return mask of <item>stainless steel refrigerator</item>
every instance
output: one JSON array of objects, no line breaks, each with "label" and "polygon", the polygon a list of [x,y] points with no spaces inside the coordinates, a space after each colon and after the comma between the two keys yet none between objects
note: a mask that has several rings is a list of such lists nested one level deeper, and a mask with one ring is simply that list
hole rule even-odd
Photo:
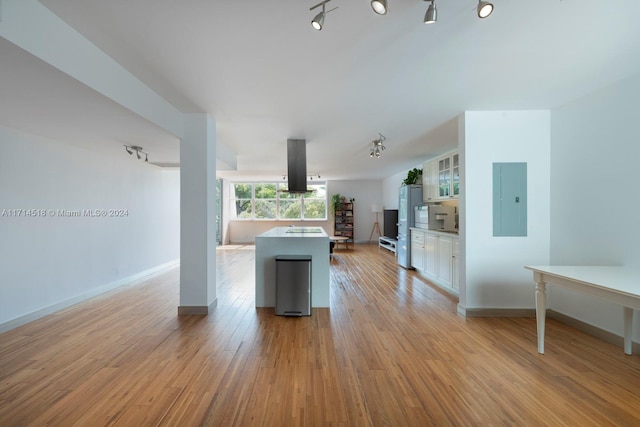
[{"label": "stainless steel refrigerator", "polygon": [[405,268],[411,268],[410,227],[413,227],[415,223],[414,212],[414,208],[423,204],[422,193],[422,185],[408,185],[400,187],[398,213],[398,230],[397,259],[399,264]]}]

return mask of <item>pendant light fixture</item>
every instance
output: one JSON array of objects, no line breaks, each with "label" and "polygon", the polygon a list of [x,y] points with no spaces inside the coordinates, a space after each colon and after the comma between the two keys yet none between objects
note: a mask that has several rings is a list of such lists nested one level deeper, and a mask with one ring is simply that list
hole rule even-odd
[{"label": "pendant light fixture", "polygon": [[[435,23],[437,20],[437,9],[435,5],[435,0],[431,0],[431,3],[428,8],[424,18],[424,23],[427,24]],[[430,0],[426,0],[424,1],[428,1]]]},{"label": "pendant light fixture", "polygon": [[371,6],[375,13],[379,14],[380,15],[384,15],[388,12],[387,5],[387,1],[385,0],[372,0],[371,2]]},{"label": "pendant light fixture", "polygon": [[492,14],[493,8],[493,4],[487,1],[479,0],[479,2],[477,8],[477,14],[479,18],[485,18]]}]

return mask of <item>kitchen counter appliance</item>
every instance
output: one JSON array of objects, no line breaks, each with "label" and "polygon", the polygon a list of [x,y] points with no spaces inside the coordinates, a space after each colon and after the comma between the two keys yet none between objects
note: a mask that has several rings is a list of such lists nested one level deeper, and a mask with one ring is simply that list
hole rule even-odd
[{"label": "kitchen counter appliance", "polygon": [[451,206],[433,205],[429,205],[425,206],[415,206],[415,227],[425,229],[440,231],[456,232],[456,216],[455,207]]}]

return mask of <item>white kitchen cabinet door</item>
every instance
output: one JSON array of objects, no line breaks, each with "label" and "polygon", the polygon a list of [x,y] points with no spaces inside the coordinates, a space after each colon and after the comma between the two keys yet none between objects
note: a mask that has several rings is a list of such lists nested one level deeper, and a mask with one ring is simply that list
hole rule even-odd
[{"label": "white kitchen cabinet door", "polygon": [[433,202],[438,200],[438,161],[431,161],[423,163],[423,202]]},{"label": "white kitchen cabinet door", "polygon": [[445,236],[439,236],[437,244],[437,258],[438,262],[437,271],[437,277],[441,284],[450,287],[452,286],[452,265],[453,243],[453,238]]},{"label": "white kitchen cabinet door", "polygon": [[425,272],[432,276],[437,277],[437,252],[438,236],[434,235],[435,234],[425,233],[425,239],[424,250],[425,258],[424,262]]},{"label": "white kitchen cabinet door", "polygon": [[411,230],[411,266],[416,269],[423,271],[424,269],[424,244],[425,234],[426,233],[414,230]]},{"label": "white kitchen cabinet door", "polygon": [[459,292],[459,239],[455,237],[453,244],[452,267],[452,288],[457,292]]}]

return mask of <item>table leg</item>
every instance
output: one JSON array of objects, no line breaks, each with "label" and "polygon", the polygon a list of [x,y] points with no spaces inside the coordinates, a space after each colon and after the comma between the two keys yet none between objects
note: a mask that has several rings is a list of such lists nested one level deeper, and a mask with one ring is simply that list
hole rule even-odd
[{"label": "table leg", "polygon": [[534,273],[534,279],[536,283],[536,312],[537,328],[538,350],[539,354],[544,354],[544,341],[545,329],[546,307],[546,285],[539,273]]},{"label": "table leg", "polygon": [[632,354],[632,333],[633,313],[633,309],[629,307],[623,307],[624,325],[624,350],[625,354],[630,355]]}]

